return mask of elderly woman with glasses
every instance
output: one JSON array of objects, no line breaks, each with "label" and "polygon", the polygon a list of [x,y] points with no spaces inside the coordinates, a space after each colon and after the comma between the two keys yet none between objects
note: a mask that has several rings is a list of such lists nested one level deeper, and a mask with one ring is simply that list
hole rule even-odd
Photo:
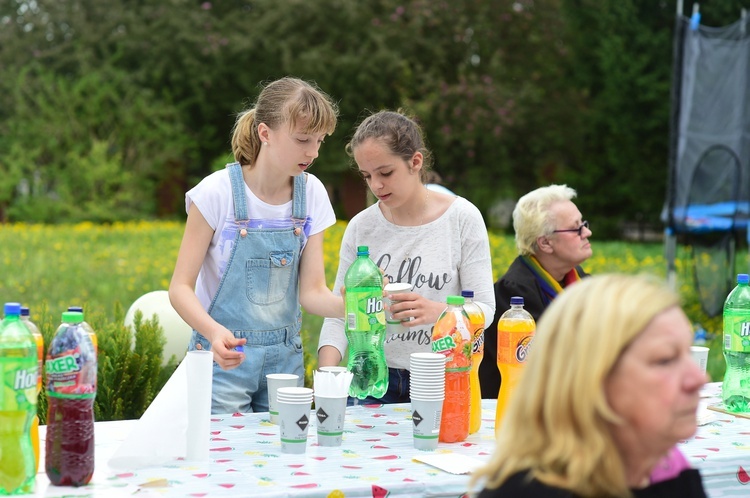
[{"label": "elderly woman with glasses", "polygon": [[[524,297],[524,307],[537,321],[547,307],[564,289],[587,275],[579,265],[593,254],[588,238],[592,235],[588,221],[583,220],[580,212],[572,201],[577,191],[565,185],[549,185],[530,192],[520,198],[513,212],[513,222],[519,255],[511,264],[505,273],[494,285],[496,308],[494,321],[485,332],[485,357],[494,360],[497,353],[497,324],[501,315],[510,308],[510,297],[517,296]],[[479,368],[480,384],[483,398],[497,398],[501,380],[495,361],[484,361]]]}]

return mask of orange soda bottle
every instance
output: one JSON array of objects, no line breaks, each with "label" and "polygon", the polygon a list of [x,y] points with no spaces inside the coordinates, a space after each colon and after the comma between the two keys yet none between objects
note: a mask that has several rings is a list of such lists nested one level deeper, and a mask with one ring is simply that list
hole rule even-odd
[{"label": "orange soda bottle", "polygon": [[470,381],[471,393],[469,434],[477,433],[481,426],[481,391],[478,372],[484,355],[484,333],[485,317],[481,308],[473,301],[474,293],[472,290],[462,290],[462,296],[465,300],[463,308],[469,318],[472,335],[472,347]]},{"label": "orange soda bottle", "polygon": [[470,380],[472,341],[469,318],[463,309],[464,298],[460,296],[448,296],[446,309],[442,313],[433,327],[432,344],[432,352],[446,355],[445,392],[439,434],[439,442],[457,442],[465,440],[469,433],[470,405]]},{"label": "orange soda bottle", "polygon": [[[44,345],[44,341],[43,337],[35,323],[30,320],[30,310],[27,306],[22,306],[20,316],[21,321],[29,330],[33,336],[36,345],[38,364],[38,370],[36,394],[38,398],[42,387],[42,381],[43,361],[45,356]],[[32,420],[31,431],[31,438],[35,459],[35,470],[38,471],[40,451],[39,430],[39,419],[37,414]]]},{"label": "orange soda bottle", "polygon": [[499,318],[497,330],[497,363],[501,378],[501,386],[498,394],[495,423],[495,431],[499,430],[503,416],[509,400],[515,390],[519,378],[531,346],[536,327],[534,319],[523,307],[524,301],[522,297],[511,297],[511,307]]}]

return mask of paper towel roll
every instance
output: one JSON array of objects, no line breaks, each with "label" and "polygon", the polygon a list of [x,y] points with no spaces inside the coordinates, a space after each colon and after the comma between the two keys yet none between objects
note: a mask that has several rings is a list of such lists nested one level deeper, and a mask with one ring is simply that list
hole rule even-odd
[{"label": "paper towel roll", "polygon": [[212,371],[212,353],[204,351],[193,351],[188,353],[128,436],[109,461],[109,466],[115,469],[134,469],[165,464],[179,458],[200,460],[207,459],[210,433],[210,414]]},{"label": "paper towel roll", "polygon": [[213,354],[209,351],[191,351],[187,353],[187,399],[188,403],[187,416],[186,459],[190,461],[207,461],[209,454],[210,422],[211,408]]}]

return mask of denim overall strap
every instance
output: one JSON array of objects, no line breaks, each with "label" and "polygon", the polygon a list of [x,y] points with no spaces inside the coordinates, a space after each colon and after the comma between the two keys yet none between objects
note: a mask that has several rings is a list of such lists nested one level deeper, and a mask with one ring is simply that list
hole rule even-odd
[{"label": "denim overall strap", "polygon": [[292,214],[293,220],[300,220],[304,223],[306,216],[306,192],[307,172],[294,177],[293,204],[293,210]]},{"label": "denim overall strap", "polygon": [[229,172],[230,180],[232,187],[234,210],[235,208],[235,220],[240,221],[244,221],[249,219],[247,211],[247,204],[244,187],[244,180],[240,163],[235,161],[235,163],[231,163],[226,166]]}]

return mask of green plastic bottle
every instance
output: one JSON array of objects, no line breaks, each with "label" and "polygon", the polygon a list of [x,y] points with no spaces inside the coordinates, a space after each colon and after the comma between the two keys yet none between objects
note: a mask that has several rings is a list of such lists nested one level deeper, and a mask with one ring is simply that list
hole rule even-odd
[{"label": "green plastic bottle", "polygon": [[724,345],[723,350],[726,363],[726,369],[722,389],[722,398],[725,407],[728,411],[746,413],[750,411],[750,278],[747,274],[737,274],[737,285],[730,293],[725,301],[723,311],[723,331]]},{"label": "green plastic bottle", "polygon": [[37,380],[38,374],[36,344],[30,331],[20,320],[21,307],[19,303],[5,303],[4,310],[5,316],[0,325],[0,461],[0,495],[8,495],[33,493],[36,473],[36,464],[30,431],[37,407]]},{"label": "green plastic bottle", "polygon": [[345,279],[345,306],[346,310],[345,329],[348,342],[348,370],[353,373],[349,394],[360,399],[368,397],[381,398],[388,390],[388,370],[383,347],[386,328],[382,298],[383,292],[383,280],[380,270],[370,258],[368,246],[358,246],[357,257],[346,272]]}]

